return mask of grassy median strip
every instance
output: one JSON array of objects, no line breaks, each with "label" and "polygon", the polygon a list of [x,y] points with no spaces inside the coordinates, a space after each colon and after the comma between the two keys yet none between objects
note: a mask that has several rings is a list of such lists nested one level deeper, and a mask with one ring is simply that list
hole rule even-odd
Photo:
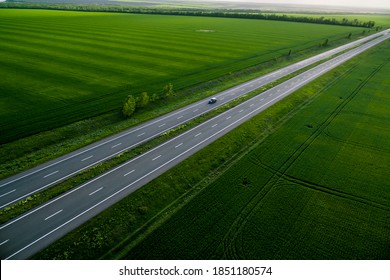
[{"label": "grassy median strip", "polygon": [[390,258],[389,245],[390,228],[389,224],[390,200],[388,175],[390,171],[389,88],[390,52],[388,40],[369,55],[361,56],[344,67],[345,71],[320,95],[268,137],[254,145],[252,150],[241,157],[220,176],[179,210],[172,209],[155,224],[119,245],[107,258],[140,259],[384,259]]},{"label": "grassy median strip", "polygon": [[236,99],[218,108],[179,126],[167,131],[161,135],[137,147],[125,151],[114,157],[96,165],[62,182],[52,186],[47,189],[32,195],[1,210],[0,211],[0,224],[18,216],[45,202],[78,186],[131,159],[188,130],[202,123],[207,120],[212,118],[265,91],[307,70],[328,60],[337,55],[335,55],[326,59],[304,68],[255,90]]},{"label": "grassy median strip", "polygon": [[[275,25],[287,26],[286,23],[255,21],[253,25],[251,20],[142,15],[130,15],[55,11],[15,10],[0,10],[0,22],[2,26],[0,34],[0,72],[3,103],[0,127],[4,139],[0,147],[0,178],[7,177],[69,152],[149,119],[176,109],[263,73],[287,64],[348,41],[349,34],[355,39],[369,30],[359,28],[293,24],[297,29],[288,25],[289,32],[280,27],[280,36],[275,33]],[[121,103],[128,94],[136,95],[145,90],[151,95],[159,92],[164,84],[172,82],[177,93],[176,98],[152,104],[130,120],[124,121],[119,114]],[[216,32],[198,32],[198,25],[206,25],[214,28]],[[5,138],[14,139],[33,134],[35,130],[44,132],[8,143]],[[164,74],[149,73],[153,68]],[[220,63],[210,63],[216,59],[221,59]],[[73,31],[77,20],[77,34]],[[150,60],[157,64],[150,68]],[[319,48],[328,39],[328,45]],[[161,27],[169,36],[159,31]],[[140,23],[140,29],[132,30]],[[172,37],[178,40],[172,44]],[[176,52],[172,53],[173,44]],[[291,39],[283,39],[285,35]],[[91,22],[96,26],[91,28]]]},{"label": "grassy median strip", "polygon": [[147,151],[184,132],[223,112],[224,112],[272,87],[277,84],[282,82],[300,73],[305,70],[302,70],[298,72],[287,76],[281,79],[242,96],[216,109],[198,117],[190,121],[165,132],[161,135],[137,147],[125,151],[114,157],[96,165],[68,179],[45,190],[30,196],[1,210],[0,211],[0,223],[3,223],[65,192],[70,190],[75,187],[84,183],[93,178],[98,176],[111,169]]},{"label": "grassy median strip", "polygon": [[[329,88],[349,73],[365,58],[377,51],[383,50],[384,46],[379,46],[346,63],[295,93],[291,95],[213,143],[201,151],[135,192],[107,210],[97,216],[35,256],[34,258],[50,259],[54,258],[65,259],[89,259],[130,257],[129,253],[153,231],[163,225],[191,200],[210,187],[215,180],[251,150],[255,149],[269,135],[278,130],[283,129],[283,124],[320,97]],[[252,184],[251,179],[247,182],[243,181],[243,186]],[[308,131],[313,124],[308,120]],[[188,216],[186,221],[190,222],[192,218]],[[234,199],[242,199],[239,195]],[[213,211],[214,207],[208,210]]]}]

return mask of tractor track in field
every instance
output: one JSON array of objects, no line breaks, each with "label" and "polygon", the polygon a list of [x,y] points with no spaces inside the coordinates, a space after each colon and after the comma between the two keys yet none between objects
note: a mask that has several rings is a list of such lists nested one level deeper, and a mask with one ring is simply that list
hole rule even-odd
[{"label": "tractor track in field", "polygon": [[[350,141],[333,135],[327,127],[323,132],[326,136],[335,141],[363,149],[375,151],[383,153],[390,153],[390,149],[382,148],[375,146],[363,144],[356,141]],[[361,113],[359,112],[346,112],[350,114],[355,114],[359,116],[363,115],[374,119],[379,123],[385,125],[387,125],[387,123],[383,121],[383,118],[380,118],[374,115]],[[383,64],[382,64],[377,68],[373,72],[374,75],[379,71],[385,66],[390,63],[390,58],[386,60],[385,60]]]},{"label": "tractor track in field", "polygon": [[360,196],[350,194],[350,193],[345,192],[338,190],[332,189],[328,187],[298,178],[286,174],[281,177],[281,178],[287,181],[300,186],[308,188],[326,193],[332,195],[345,199],[349,199],[349,200],[361,203],[386,211],[390,212],[390,206],[379,203]]},{"label": "tractor track in field", "polygon": [[257,165],[271,173],[275,174],[278,178],[300,186],[305,187],[316,190],[342,198],[352,200],[356,202],[364,203],[365,204],[386,211],[390,211],[390,206],[382,204],[378,202],[359,196],[355,195],[351,195],[350,193],[330,188],[331,187],[318,184],[314,183],[310,181],[306,180],[287,174],[283,174],[279,171],[261,162],[256,162]]},{"label": "tractor track in field", "polygon": [[[296,151],[289,156],[284,163],[282,163],[278,170],[274,170],[273,174],[263,187],[243,208],[231,225],[221,242],[221,244],[216,250],[215,255],[222,255],[222,259],[241,259],[243,256],[243,249],[241,253],[237,252],[242,250],[236,246],[240,243],[236,241],[241,232],[249,220],[251,215],[254,215],[256,209],[261,202],[274,187],[277,186],[281,179],[290,178],[286,173],[289,169],[296,161],[326,129],[332,122],[343,110],[358,94],[363,87],[383,68],[387,62],[384,62],[373,70],[351,93],[347,98],[345,98],[315,130],[296,150]],[[347,198],[364,203],[389,211],[388,207],[351,195]],[[310,187],[320,191],[325,191],[326,187],[305,183],[305,187]],[[345,198],[347,197],[342,195],[342,192],[335,193],[328,190],[327,193],[339,196]],[[349,69],[344,75],[352,71],[356,66]],[[340,75],[337,80],[341,77]]]},{"label": "tractor track in field", "polygon": [[353,146],[357,148],[359,148],[363,150],[374,151],[382,153],[390,153],[390,149],[382,149],[378,147],[370,145],[362,144],[356,141],[351,141],[340,138],[330,134],[329,132],[325,131],[324,130],[324,135],[325,135],[330,139],[336,142],[337,142],[348,145]]}]

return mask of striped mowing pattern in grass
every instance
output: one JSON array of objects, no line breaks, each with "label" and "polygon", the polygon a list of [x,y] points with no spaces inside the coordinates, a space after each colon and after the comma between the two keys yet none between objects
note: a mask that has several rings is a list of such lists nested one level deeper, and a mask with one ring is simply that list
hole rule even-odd
[{"label": "striped mowing pattern in grass", "polygon": [[151,94],[159,92],[165,83],[172,82],[176,89],[187,87],[288,53],[289,49],[300,50],[317,45],[325,40],[346,37],[350,32],[361,33],[359,28],[239,19],[98,13],[31,10],[0,10],[0,143],[4,143],[24,136],[67,124],[82,119],[118,109],[125,96],[146,91]]}]

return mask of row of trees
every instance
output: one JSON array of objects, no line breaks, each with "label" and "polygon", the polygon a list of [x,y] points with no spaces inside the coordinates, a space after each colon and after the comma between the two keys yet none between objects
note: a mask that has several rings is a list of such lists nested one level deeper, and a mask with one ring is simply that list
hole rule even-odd
[{"label": "row of trees", "polygon": [[153,102],[158,100],[161,99],[165,99],[170,97],[174,95],[173,86],[170,82],[163,87],[163,91],[159,94],[154,94],[150,97],[148,93],[146,92],[142,92],[139,96],[135,97],[132,95],[128,95],[123,104],[122,110],[123,116],[127,117],[127,118],[132,116],[138,108],[145,108],[150,103],[148,102]]},{"label": "row of trees", "polygon": [[208,11],[203,10],[199,11],[183,10],[177,11],[156,11],[156,13],[164,13],[175,15],[203,16],[218,17],[239,18],[258,19],[267,20],[284,21],[299,22],[321,24],[335,25],[350,26],[372,28],[375,26],[375,21],[367,21],[365,22],[357,19],[351,20],[344,18],[340,20],[335,18],[316,17],[302,16],[289,15],[281,14],[264,14],[259,12],[247,11],[243,12],[227,10],[217,11]]},{"label": "row of trees", "polygon": [[260,19],[266,20],[289,21],[322,24],[338,25],[362,27],[373,28],[375,25],[375,21],[363,21],[356,19],[350,20],[346,18],[341,19],[320,17],[299,16],[280,14],[264,14],[259,11],[249,10],[228,10],[230,9],[218,10],[192,9],[152,8],[114,5],[110,6],[84,4],[86,5],[74,4],[52,4],[30,3],[15,3],[11,0],[7,0],[7,3],[0,3],[0,8],[13,8],[46,9],[62,10],[85,11],[94,11],[111,12],[130,13],[176,15],[218,17],[239,18]]}]

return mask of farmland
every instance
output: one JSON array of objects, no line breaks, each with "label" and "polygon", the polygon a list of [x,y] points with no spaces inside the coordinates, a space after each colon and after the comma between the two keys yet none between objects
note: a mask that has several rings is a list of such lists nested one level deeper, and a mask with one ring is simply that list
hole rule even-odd
[{"label": "farmland", "polygon": [[388,75],[390,70],[389,41],[379,51],[349,65],[339,77],[308,106],[304,108],[237,162],[226,172],[128,253],[124,258],[151,259],[226,259],[388,259],[390,255],[390,201],[388,176],[390,164],[389,95],[390,85]]},{"label": "farmland", "polygon": [[209,258],[278,259],[389,259],[389,200],[387,175],[389,171],[389,98],[387,94],[390,86],[387,74],[389,70],[389,41],[349,62],[293,94],[228,134],[104,212],[43,251],[36,258],[85,259],[103,258],[150,259],[205,259]]},{"label": "farmland", "polygon": [[317,46],[326,39],[333,40],[344,38],[351,32],[355,35],[361,34],[363,29],[359,28],[236,19],[183,17],[175,16],[140,15],[33,10],[1,10],[0,11],[0,79],[0,143],[6,143],[13,140],[108,112],[118,112],[124,98],[130,93],[136,95],[142,92],[159,93],[164,85],[171,82],[177,91],[241,69],[261,63],[286,54],[291,50],[295,51]]}]

